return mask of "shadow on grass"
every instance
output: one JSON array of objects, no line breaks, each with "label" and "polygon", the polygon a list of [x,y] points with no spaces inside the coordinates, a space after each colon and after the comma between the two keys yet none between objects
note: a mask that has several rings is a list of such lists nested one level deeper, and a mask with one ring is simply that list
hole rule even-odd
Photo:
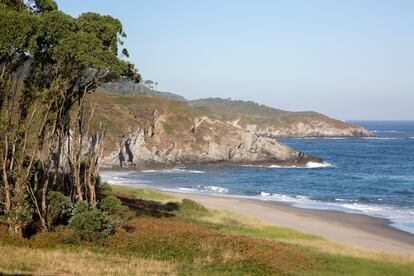
[{"label": "shadow on grass", "polygon": [[116,197],[122,201],[122,203],[128,207],[138,215],[142,215],[149,216],[157,218],[168,217],[173,217],[176,215],[172,212],[179,209],[179,204],[175,202],[169,202],[164,204],[159,202],[140,199],[135,199],[125,196],[119,194],[115,194]]}]

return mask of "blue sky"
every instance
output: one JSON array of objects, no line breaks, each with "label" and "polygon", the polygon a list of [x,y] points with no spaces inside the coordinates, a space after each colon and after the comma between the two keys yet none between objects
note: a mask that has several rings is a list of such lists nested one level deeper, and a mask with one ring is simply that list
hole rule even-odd
[{"label": "blue sky", "polygon": [[128,37],[125,45],[129,50],[132,59],[145,79],[157,80],[160,89],[180,94],[189,99],[213,96],[256,101],[263,104],[287,110],[315,110],[340,119],[414,119],[414,1],[392,0],[385,1],[379,0],[272,0],[214,0],[204,1],[182,0],[154,0],[140,1],[90,0],[86,1],[58,0],[60,9],[74,16],[86,11],[93,11],[114,16],[121,20]]}]

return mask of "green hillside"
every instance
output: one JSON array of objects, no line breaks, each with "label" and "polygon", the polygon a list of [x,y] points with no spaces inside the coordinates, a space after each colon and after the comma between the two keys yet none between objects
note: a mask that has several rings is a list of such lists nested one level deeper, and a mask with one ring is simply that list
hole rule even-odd
[{"label": "green hillside", "polygon": [[355,136],[364,136],[369,133],[358,126],[352,125],[329,117],[319,113],[310,111],[298,112],[293,112],[281,110],[263,105],[250,101],[235,100],[219,98],[206,98],[189,101],[189,104],[195,108],[200,110],[212,112],[218,115],[223,119],[228,120],[237,120],[243,126],[250,124],[256,124],[259,128],[264,127],[283,128],[288,129],[293,127],[298,124],[320,125],[324,124],[327,126],[332,128],[343,129],[356,128]]},{"label": "green hillside", "polygon": [[136,83],[131,81],[123,80],[118,81],[106,83],[101,85],[98,89],[99,92],[122,96],[147,96],[164,98],[164,99],[176,101],[187,101],[184,97],[173,93],[167,92],[163,92],[152,89],[140,83]]}]

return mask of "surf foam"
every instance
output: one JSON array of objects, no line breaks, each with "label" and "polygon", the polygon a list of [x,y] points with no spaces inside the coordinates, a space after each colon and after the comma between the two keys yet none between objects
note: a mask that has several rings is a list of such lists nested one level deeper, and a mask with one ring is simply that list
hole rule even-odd
[{"label": "surf foam", "polygon": [[311,161],[306,164],[306,168],[329,168],[334,167],[334,165],[330,163],[326,162],[321,163],[317,162],[316,162]]},{"label": "surf foam", "polygon": [[192,170],[181,168],[175,168],[173,169],[152,170],[144,170],[140,172],[147,173],[189,173],[202,174],[206,172],[204,171],[196,170]]}]

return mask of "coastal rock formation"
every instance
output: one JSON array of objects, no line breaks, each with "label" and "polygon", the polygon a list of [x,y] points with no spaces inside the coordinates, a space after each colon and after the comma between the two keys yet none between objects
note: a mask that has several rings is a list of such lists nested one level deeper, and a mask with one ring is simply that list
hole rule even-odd
[{"label": "coastal rock formation", "polygon": [[373,136],[373,134],[365,129],[361,127],[349,124],[338,126],[327,121],[326,121],[316,119],[311,121],[305,122],[297,122],[292,124],[287,127],[264,126],[259,128],[257,131],[257,135],[268,137],[336,137],[366,137]]},{"label": "coastal rock formation", "polygon": [[250,126],[245,129],[238,128],[229,123],[211,119],[207,117],[195,118],[193,123],[187,132],[182,132],[180,142],[167,142],[168,136],[160,126],[169,119],[160,116],[154,120],[153,125],[149,129],[139,128],[134,132],[122,139],[116,150],[106,155],[103,159],[103,166],[112,167],[157,166],[164,166],[182,164],[199,164],[223,162],[243,164],[292,164],[304,166],[309,162],[323,162],[320,159],[290,148],[277,142],[273,139],[257,136],[255,126]]},{"label": "coastal rock formation", "polygon": [[[286,136],[370,136],[369,132],[360,127],[351,125],[316,114],[280,113],[283,119],[271,121],[264,111],[249,115],[247,107],[244,113],[232,112],[232,116],[193,107],[186,102],[166,100],[158,97],[136,96],[130,97],[96,93],[90,96],[96,103],[95,115],[92,122],[92,128],[96,128],[102,123],[106,131],[103,156],[101,165],[106,167],[163,166],[169,166],[195,164],[220,163],[255,165],[263,164],[270,165],[285,165],[306,166],[310,161],[317,162],[323,162],[319,158],[311,156],[291,148],[280,143],[274,138]],[[272,117],[275,111],[271,110]]]},{"label": "coastal rock formation", "polygon": [[286,111],[258,104],[254,102],[216,98],[208,98],[190,101],[189,104],[197,109],[211,112],[218,115],[224,120],[231,121],[236,125],[241,127],[245,127],[250,124],[255,124],[257,127],[257,135],[267,137],[358,137],[373,136],[373,134],[362,127],[330,118],[320,113],[307,111],[303,112],[294,112]]}]

